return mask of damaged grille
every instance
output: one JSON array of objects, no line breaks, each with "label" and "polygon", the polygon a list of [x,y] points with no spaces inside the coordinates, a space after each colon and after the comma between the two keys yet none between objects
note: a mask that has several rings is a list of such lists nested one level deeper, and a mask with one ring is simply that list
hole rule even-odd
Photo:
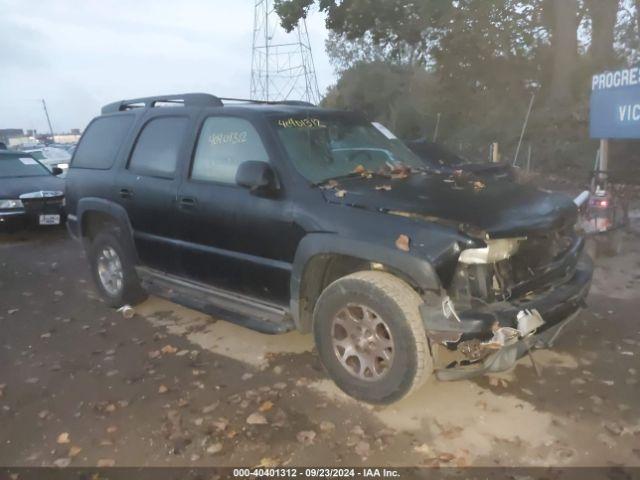
[{"label": "damaged grille", "polygon": [[530,236],[520,244],[518,252],[510,258],[493,264],[467,265],[458,263],[451,285],[450,293],[458,302],[469,303],[474,299],[489,302],[501,301],[521,297],[563,282],[572,276],[575,270],[575,262],[568,264],[563,261],[579,239],[572,226],[557,230]]}]

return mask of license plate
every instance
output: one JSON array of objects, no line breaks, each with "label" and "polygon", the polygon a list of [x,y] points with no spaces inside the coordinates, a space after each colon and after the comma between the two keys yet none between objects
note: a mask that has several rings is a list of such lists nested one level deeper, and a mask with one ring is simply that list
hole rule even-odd
[{"label": "license plate", "polygon": [[56,225],[60,224],[60,215],[40,215],[39,218],[39,224],[42,225]]}]

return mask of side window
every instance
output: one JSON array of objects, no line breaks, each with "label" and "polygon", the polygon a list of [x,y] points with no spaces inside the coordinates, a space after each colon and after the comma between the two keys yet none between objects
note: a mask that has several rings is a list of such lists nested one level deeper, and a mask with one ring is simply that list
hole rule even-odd
[{"label": "side window", "polygon": [[242,118],[230,117],[209,117],[205,121],[198,141],[191,174],[192,179],[231,184],[235,184],[235,177],[238,167],[242,162],[251,160],[268,162],[268,155],[257,132],[250,122]]},{"label": "side window", "polygon": [[187,126],[188,118],[184,117],[160,117],[147,122],[138,138],[129,162],[129,170],[143,175],[156,176],[168,178],[173,177],[178,160],[179,153]]},{"label": "side window", "polygon": [[92,122],[84,133],[75,153],[71,164],[71,168],[107,169],[111,168],[115,160],[116,155],[128,132],[133,121],[133,115],[117,115],[113,116],[98,118]]}]

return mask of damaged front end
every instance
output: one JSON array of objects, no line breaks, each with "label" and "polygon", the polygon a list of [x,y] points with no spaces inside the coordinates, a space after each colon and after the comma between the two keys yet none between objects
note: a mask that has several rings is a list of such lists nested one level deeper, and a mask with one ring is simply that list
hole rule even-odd
[{"label": "damaged front end", "polygon": [[533,348],[550,347],[566,324],[573,319],[583,305],[590,286],[593,268],[591,260],[584,252],[584,239],[577,234],[571,224],[556,229],[508,238],[493,239],[486,236],[481,247],[462,250],[442,294],[428,296],[420,309],[427,333],[433,345],[438,345],[436,359],[436,376],[442,380],[456,380],[484,373],[503,371],[512,367],[518,359]]}]

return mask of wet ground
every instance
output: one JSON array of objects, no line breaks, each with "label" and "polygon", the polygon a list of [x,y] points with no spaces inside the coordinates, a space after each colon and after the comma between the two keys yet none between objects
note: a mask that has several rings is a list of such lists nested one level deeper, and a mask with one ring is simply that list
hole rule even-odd
[{"label": "wet ground", "polygon": [[416,395],[389,407],[371,407],[357,402],[338,392],[321,368],[310,338],[293,333],[276,337],[259,334],[152,297],[136,308],[137,313],[131,320],[106,307],[96,295],[81,249],[60,230],[2,235],[0,242],[0,466],[70,465],[75,466],[347,465],[602,466],[640,466],[640,235],[626,233],[623,253],[616,258],[600,258],[588,307],[567,330],[552,351],[538,351],[533,355],[542,373],[538,377],[529,358],[522,358],[511,373],[451,383],[430,380]]}]

